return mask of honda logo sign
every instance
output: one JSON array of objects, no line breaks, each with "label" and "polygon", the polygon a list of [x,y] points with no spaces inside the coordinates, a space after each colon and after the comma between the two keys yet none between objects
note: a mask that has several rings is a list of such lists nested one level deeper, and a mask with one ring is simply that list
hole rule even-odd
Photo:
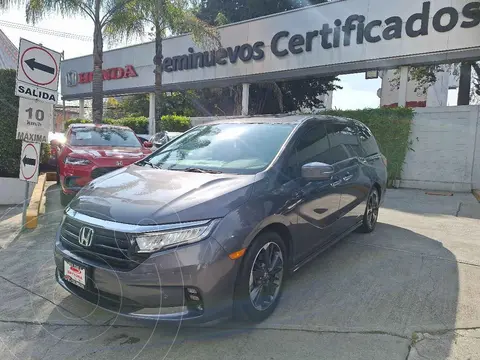
[{"label": "honda logo sign", "polygon": [[90,247],[92,243],[94,232],[95,231],[91,228],[87,227],[83,227],[80,229],[79,238],[79,244],[85,247]]}]

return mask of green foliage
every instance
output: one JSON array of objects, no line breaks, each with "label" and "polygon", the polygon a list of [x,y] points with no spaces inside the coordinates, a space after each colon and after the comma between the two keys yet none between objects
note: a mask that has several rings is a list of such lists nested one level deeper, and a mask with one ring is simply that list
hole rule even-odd
[{"label": "green foliage", "polygon": [[[127,96],[123,97],[121,101],[119,101],[117,111],[123,115],[119,116],[113,116],[113,118],[118,118],[126,116],[132,117],[139,117],[141,116],[148,117],[149,113],[149,94],[134,94],[136,95]],[[111,117],[110,115],[106,117]]]},{"label": "green foliage", "polygon": [[126,126],[132,129],[135,133],[140,134],[148,134],[148,129],[149,119],[145,117],[127,117],[119,119],[104,119],[104,123],[113,125]]},{"label": "green foliage", "polygon": [[327,0],[283,0],[269,1],[247,0],[226,1],[224,0],[203,0],[198,8],[197,13],[199,18],[211,24],[215,24],[222,25],[226,23],[232,23],[267,15],[286,11],[298,8],[327,2]]},{"label": "green foliage", "polygon": [[188,117],[176,115],[165,115],[161,117],[162,122],[161,126],[157,126],[158,129],[161,129],[165,131],[182,132],[187,131],[191,126],[190,120]]},{"label": "green foliage", "polygon": [[402,169],[407,151],[410,147],[409,137],[412,119],[414,114],[413,109],[407,108],[380,108],[378,109],[350,110],[343,111],[339,110],[335,110],[327,112],[325,114],[345,117],[355,119],[360,121],[369,127],[374,135],[383,154],[388,159],[388,173],[389,181],[400,179]]},{"label": "green foliage", "polygon": [[[149,120],[145,117],[126,117],[118,119],[103,119],[103,123],[113,125],[122,126],[126,126],[132,129],[136,133],[140,134],[144,134],[148,133],[148,126]],[[65,131],[71,124],[86,123],[92,123],[92,120],[80,119],[69,119],[65,124]]]},{"label": "green foliage", "polygon": [[[126,126],[132,129],[136,134],[148,134],[149,119],[146,117],[139,116],[141,117],[126,117],[118,119],[104,119],[104,123],[107,124],[121,126]],[[187,130],[191,127],[189,118],[184,116],[174,115],[166,115],[162,117],[162,126],[161,128],[157,122],[157,129],[168,131],[182,132]],[[65,125],[65,129],[67,129],[69,125],[79,123],[92,123],[92,121],[83,119],[69,119]]]},{"label": "green foliage", "polygon": [[51,149],[50,144],[43,143],[41,144],[40,157],[40,164],[48,164],[48,161],[50,157],[50,151]]},{"label": "green foliage", "polygon": [[[149,94],[137,94],[135,95],[127,96],[123,97],[121,101],[117,101],[112,98],[108,99],[106,103],[106,109],[103,117],[117,119],[127,117],[132,117],[149,116]],[[193,116],[196,114],[196,110],[193,105],[198,97],[192,89],[187,91],[172,92],[167,94],[163,92],[161,99],[161,113],[166,115],[171,114],[176,114],[186,116]]]},{"label": "green foliage", "polygon": [[15,81],[16,75],[14,70],[2,70],[0,72],[0,177],[18,177],[21,152],[21,146],[22,142],[19,140],[15,140],[16,136],[16,130],[18,118],[18,108],[19,98],[15,96]]}]

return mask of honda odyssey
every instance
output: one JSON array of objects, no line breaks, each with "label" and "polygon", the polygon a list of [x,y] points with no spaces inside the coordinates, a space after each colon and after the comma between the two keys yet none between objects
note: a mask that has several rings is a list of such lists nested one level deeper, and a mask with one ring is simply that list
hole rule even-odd
[{"label": "honda odyssey", "polygon": [[60,285],[70,292],[105,309],[134,318],[177,321],[182,320],[206,321],[233,315],[251,321],[261,321],[272,313],[279,302],[286,277],[330,246],[354,230],[370,232],[375,229],[380,205],[383,201],[387,182],[386,159],[380,152],[374,137],[368,127],[356,120],[327,116],[286,116],[282,117],[254,117],[220,121],[196,126],[141,160],[93,180],[80,191],[67,207],[57,234],[55,248],[56,278]]}]

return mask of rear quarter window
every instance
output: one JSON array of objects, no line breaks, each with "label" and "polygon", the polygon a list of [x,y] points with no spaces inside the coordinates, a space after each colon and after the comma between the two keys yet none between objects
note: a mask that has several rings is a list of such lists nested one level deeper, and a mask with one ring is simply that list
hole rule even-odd
[{"label": "rear quarter window", "polygon": [[329,139],[330,141],[330,148],[329,157],[333,163],[339,162],[353,157],[362,156],[362,152],[356,132],[356,130],[352,123],[333,123],[326,125]]},{"label": "rear quarter window", "polygon": [[380,153],[378,145],[375,138],[369,128],[365,125],[356,121],[355,125],[358,135],[360,142],[360,144],[363,149],[365,156],[369,156],[374,155]]}]

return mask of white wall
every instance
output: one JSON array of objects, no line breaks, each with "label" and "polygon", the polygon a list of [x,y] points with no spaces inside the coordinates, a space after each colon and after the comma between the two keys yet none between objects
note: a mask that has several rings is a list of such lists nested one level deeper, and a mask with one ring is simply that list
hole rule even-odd
[{"label": "white wall", "polygon": [[[25,190],[25,182],[20,180],[16,178],[0,178],[0,189],[3,189],[0,192],[0,205],[8,205],[23,204],[24,200]],[[29,198],[33,191],[35,184],[30,184],[29,193]],[[9,191],[5,191],[6,188]]]},{"label": "white wall", "polygon": [[474,188],[480,188],[480,133],[479,106],[460,106],[456,107],[417,108],[413,122],[410,137],[414,151],[408,151],[402,173],[400,186],[406,188],[413,188],[433,190],[458,191],[470,191]]}]

